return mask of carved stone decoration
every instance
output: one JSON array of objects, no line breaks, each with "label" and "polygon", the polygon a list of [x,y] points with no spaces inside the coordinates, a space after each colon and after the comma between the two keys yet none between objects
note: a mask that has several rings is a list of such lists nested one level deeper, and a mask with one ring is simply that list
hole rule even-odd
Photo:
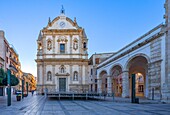
[{"label": "carved stone decoration", "polygon": [[57,42],[61,42],[63,43],[66,42],[64,43],[68,42],[67,38],[64,36],[59,36],[58,40],[57,41]]},{"label": "carved stone decoration", "polygon": [[64,73],[66,73],[66,67],[63,65],[62,64],[59,68],[59,72],[63,74]]},{"label": "carved stone decoration", "polygon": [[50,51],[52,48],[52,42],[53,41],[49,40],[47,42],[47,49]]},{"label": "carved stone decoration", "polygon": [[76,37],[73,41],[73,49],[76,50],[78,49],[78,41]]}]

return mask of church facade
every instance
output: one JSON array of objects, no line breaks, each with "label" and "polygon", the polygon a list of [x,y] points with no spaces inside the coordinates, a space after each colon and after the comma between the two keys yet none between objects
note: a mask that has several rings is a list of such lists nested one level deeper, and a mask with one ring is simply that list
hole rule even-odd
[{"label": "church facade", "polygon": [[86,92],[88,89],[88,51],[87,53],[88,48],[87,46],[88,42],[87,35],[86,37],[85,30],[81,27],[79,27],[76,21],[76,17],[73,22],[70,18],[66,17],[64,9],[62,7],[61,14],[52,21],[49,19],[48,25],[41,30],[37,41],[37,47],[38,45],[37,53],[37,57],[36,61],[37,65],[37,89],[39,93],[44,93],[47,88],[49,92],[68,92],[72,91],[77,92]]}]

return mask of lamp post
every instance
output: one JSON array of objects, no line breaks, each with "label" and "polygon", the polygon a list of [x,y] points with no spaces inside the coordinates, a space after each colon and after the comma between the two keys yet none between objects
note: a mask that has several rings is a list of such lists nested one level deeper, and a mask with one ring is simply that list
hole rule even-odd
[{"label": "lamp post", "polygon": [[27,95],[28,97],[28,82],[26,82],[26,83]]},{"label": "lamp post", "polygon": [[22,98],[24,98],[24,80],[22,80]]},{"label": "lamp post", "polygon": [[131,94],[132,92],[131,101],[133,103],[135,103],[135,97],[136,99],[135,90],[135,79],[136,75],[134,74],[133,73],[131,79],[132,77],[132,89],[130,90],[132,90]]},{"label": "lamp post", "polygon": [[7,106],[10,106],[11,104],[11,72],[8,68],[7,71],[7,87],[8,85],[7,91],[8,97],[7,102]]}]

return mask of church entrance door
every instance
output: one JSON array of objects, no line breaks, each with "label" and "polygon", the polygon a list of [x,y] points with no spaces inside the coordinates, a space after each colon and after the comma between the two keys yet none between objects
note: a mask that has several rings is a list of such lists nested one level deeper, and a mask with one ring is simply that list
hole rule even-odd
[{"label": "church entrance door", "polygon": [[59,91],[64,92],[66,91],[66,78],[59,78]]}]

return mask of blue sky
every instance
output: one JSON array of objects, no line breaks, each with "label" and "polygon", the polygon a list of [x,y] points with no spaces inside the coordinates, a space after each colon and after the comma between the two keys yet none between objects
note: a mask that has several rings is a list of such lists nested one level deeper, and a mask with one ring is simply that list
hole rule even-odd
[{"label": "blue sky", "polygon": [[115,52],[122,48],[126,45],[138,38],[159,24],[164,22],[163,16],[165,11],[164,6],[165,0],[0,0],[0,30],[4,30],[6,38],[9,42],[9,43],[13,44],[18,53],[22,68],[23,71],[31,73],[36,76],[36,64],[34,60],[36,59],[37,44],[36,42],[40,30],[47,25],[49,16],[52,20],[60,14],[61,6],[62,4],[64,7],[66,16],[74,20],[74,17],[76,17],[78,25],[84,28],[88,37],[89,41],[88,47],[89,57],[94,53]]}]

